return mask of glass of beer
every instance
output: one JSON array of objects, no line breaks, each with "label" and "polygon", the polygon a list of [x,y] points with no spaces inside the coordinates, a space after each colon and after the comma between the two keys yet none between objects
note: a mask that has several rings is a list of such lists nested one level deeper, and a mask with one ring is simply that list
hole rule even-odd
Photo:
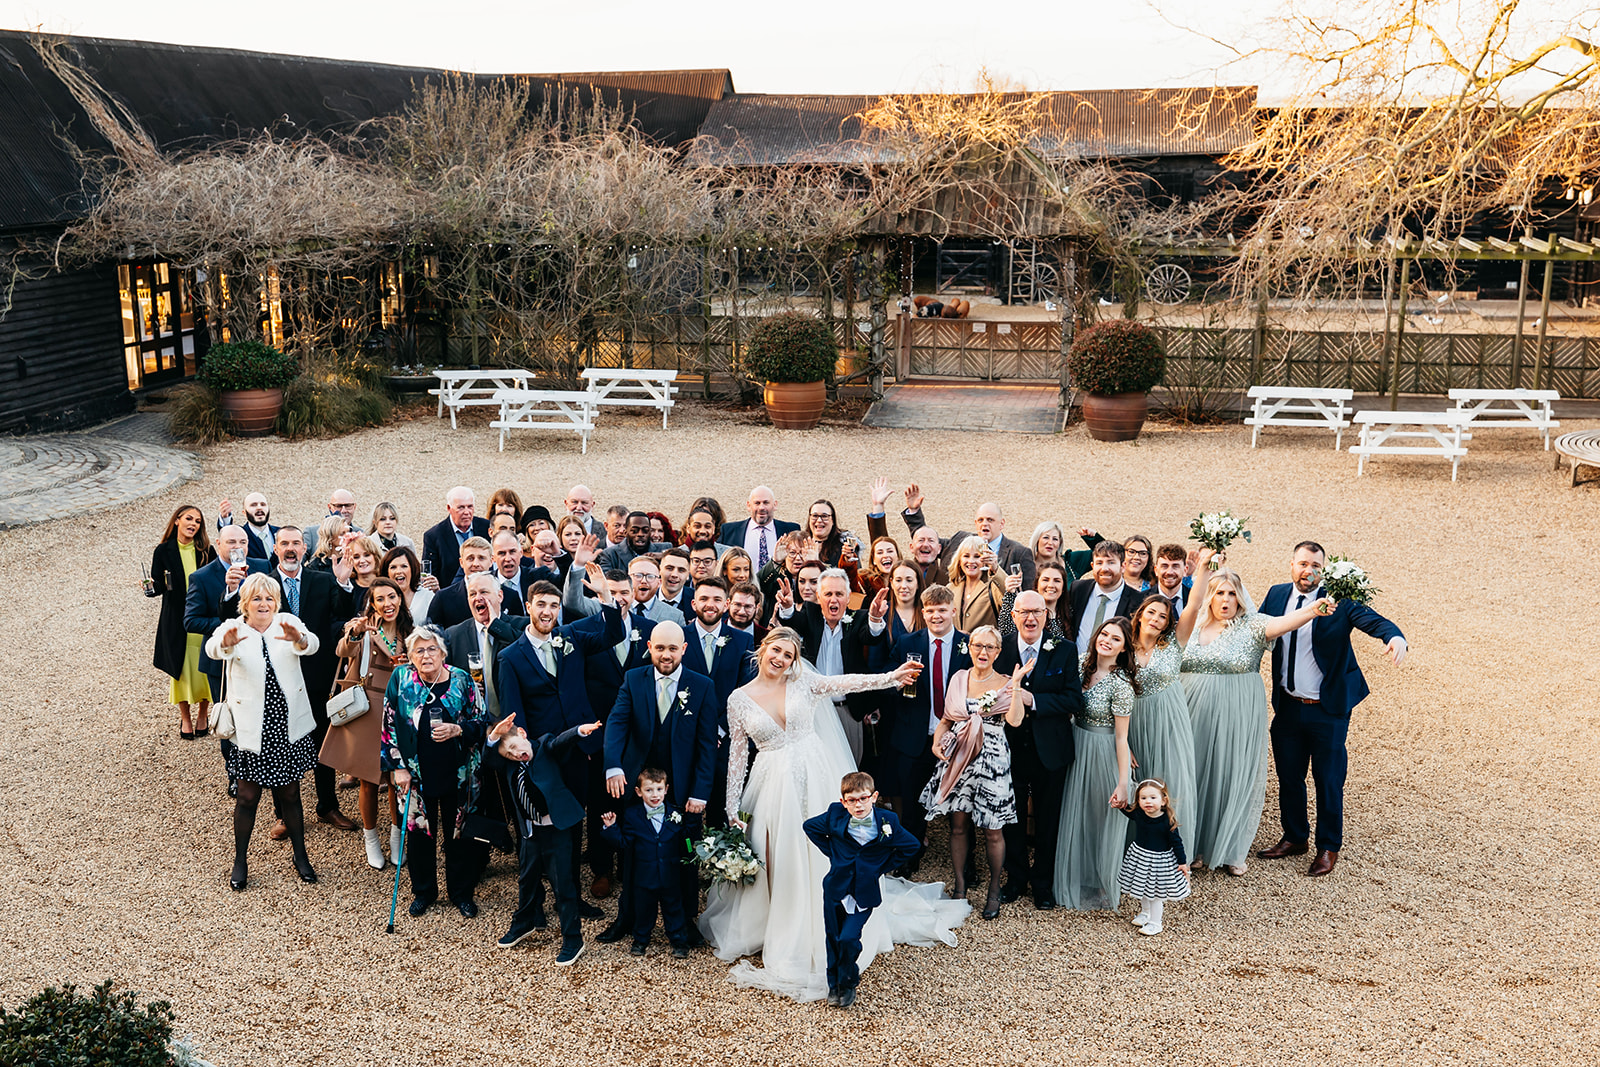
[{"label": "glass of beer", "polygon": [[[912,679],[911,681],[903,685],[900,690],[901,695],[908,697],[914,697],[916,690],[916,679]],[[907,655],[907,662],[916,664],[920,667],[923,662],[923,658],[921,654],[911,653]]]},{"label": "glass of beer", "polygon": [[481,697],[483,695],[484,677],[484,664],[480,655],[474,653],[468,655],[468,672],[473,682],[478,689]]}]

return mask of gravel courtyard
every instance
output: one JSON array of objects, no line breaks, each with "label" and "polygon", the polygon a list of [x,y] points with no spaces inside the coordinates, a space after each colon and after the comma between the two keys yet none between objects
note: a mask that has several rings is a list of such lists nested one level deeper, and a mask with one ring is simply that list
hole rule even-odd
[{"label": "gravel courtyard", "polygon": [[[1593,599],[1600,548],[1600,487],[1570,489],[1530,431],[1479,434],[1453,485],[1443,461],[1379,457],[1358,480],[1355,460],[1319,432],[1272,431],[1251,451],[1247,429],[1151,427],[1135,444],[1097,444],[1077,426],[1058,438],[836,428],[780,432],[740,414],[686,403],[664,431],[650,416],[606,415],[583,457],[571,435],[522,434],[501,453],[484,421],[419,418],[335,441],[235,443],[205,451],[202,480],[122,509],[0,533],[7,669],[0,673],[0,887],[0,1002],[13,1006],[47,983],[117,980],[148,998],[169,998],[201,1055],[219,1065],[574,1063],[1012,1064],[1017,1063],[1592,1063],[1600,1032],[1595,856],[1600,855],[1600,616]],[[214,521],[218,499],[266,491],[277,523],[314,521],[334,486],[354,491],[359,519],[388,498],[415,539],[442,515],[446,487],[471,484],[482,504],[503,484],[554,510],[572,482],[589,483],[601,507],[619,501],[682,517],[695,494],[714,494],[737,519],[753,483],[772,485],[782,518],[798,519],[815,497],[830,498],[858,533],[874,475],[923,485],[930,521],[949,534],[991,497],[1007,507],[1007,533],[1023,540],[1040,519],[1177,541],[1198,511],[1226,507],[1250,518],[1255,540],[1229,553],[1257,597],[1285,577],[1291,544],[1309,536],[1364,563],[1383,591],[1374,605],[1406,631],[1411,656],[1398,671],[1360,634],[1355,647],[1374,692],[1353,717],[1345,850],[1331,878],[1307,880],[1303,860],[1255,862],[1242,880],[1206,873],[1157,938],[1140,938],[1123,918],[1008,905],[993,924],[971,917],[956,949],[902,947],[871,965],[851,1013],[732,988],[709,951],[675,963],[658,943],[644,961],[595,942],[573,969],[556,969],[554,932],[506,952],[494,948],[516,898],[514,867],[498,858],[478,895],[482,915],[470,922],[443,906],[414,921],[401,909],[395,936],[384,935],[392,876],[365,865],[359,836],[311,823],[308,845],[322,883],[300,885],[264,811],[252,846],[250,890],[230,893],[231,814],[214,741],[180,742],[163,677],[150,664],[157,605],[139,593],[139,570],[175,505],[194,501]],[[1274,792],[1257,841],[1277,840]]]}]

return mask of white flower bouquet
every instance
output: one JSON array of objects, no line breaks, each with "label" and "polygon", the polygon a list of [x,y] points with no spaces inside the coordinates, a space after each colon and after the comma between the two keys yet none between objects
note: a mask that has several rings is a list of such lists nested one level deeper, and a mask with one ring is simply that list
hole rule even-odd
[{"label": "white flower bouquet", "polygon": [[[723,828],[706,828],[702,837],[692,845],[691,861],[699,868],[702,880],[713,882],[722,881],[747,886],[753,884],[762,864],[750,848],[746,834],[734,826]],[[740,812],[740,821],[748,822],[749,814]]]},{"label": "white flower bouquet", "polygon": [[1348,600],[1363,605],[1369,604],[1378,590],[1373,584],[1370,576],[1352,560],[1345,557],[1335,556],[1330,558],[1321,573],[1321,583],[1327,595],[1338,601]]},{"label": "white flower bouquet", "polygon": [[[1203,513],[1190,523],[1191,537],[1203,547],[1211,548],[1215,552],[1224,552],[1233,541],[1241,538],[1248,543],[1252,536],[1244,524],[1249,520],[1237,518],[1228,509],[1219,512]],[[1214,571],[1218,567],[1214,559],[1210,565]]]}]

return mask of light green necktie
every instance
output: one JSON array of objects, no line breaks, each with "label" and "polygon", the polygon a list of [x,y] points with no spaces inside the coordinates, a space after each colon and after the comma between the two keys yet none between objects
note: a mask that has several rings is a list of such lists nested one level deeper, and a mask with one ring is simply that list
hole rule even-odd
[{"label": "light green necktie", "polygon": [[540,646],[538,650],[541,662],[547,672],[553,677],[556,673],[555,668],[554,651],[550,642],[547,641]]},{"label": "light green necktie", "polygon": [[1097,593],[1098,603],[1094,624],[1094,629],[1091,634],[1099,629],[1105,619],[1109,597],[1102,593]]},{"label": "light green necktie", "polygon": [[658,676],[658,721],[664,722],[668,713],[672,692],[672,680],[670,676]]},{"label": "light green necktie", "polygon": [[703,656],[708,673],[712,668],[714,663],[716,635],[715,631],[702,635]]}]

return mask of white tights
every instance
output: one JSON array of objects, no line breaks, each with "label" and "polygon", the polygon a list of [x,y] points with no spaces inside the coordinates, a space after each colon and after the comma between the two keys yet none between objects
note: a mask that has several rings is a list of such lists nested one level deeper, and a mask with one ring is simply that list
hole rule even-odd
[{"label": "white tights", "polygon": [[1147,899],[1141,898],[1142,913],[1148,916],[1147,923],[1159,925],[1162,921],[1164,899]]}]

